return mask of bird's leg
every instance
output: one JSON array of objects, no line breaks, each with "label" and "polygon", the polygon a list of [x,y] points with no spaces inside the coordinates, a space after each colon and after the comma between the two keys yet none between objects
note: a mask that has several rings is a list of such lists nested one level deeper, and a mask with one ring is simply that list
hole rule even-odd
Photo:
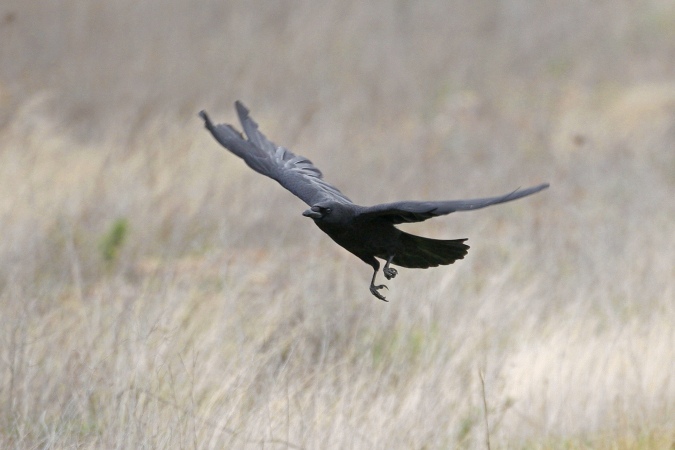
[{"label": "bird's leg", "polygon": [[383,301],[387,302],[386,298],[377,291],[383,288],[388,289],[386,285],[375,285],[375,279],[380,266],[380,264],[374,257],[366,262],[372,266],[374,270],[370,285],[370,292],[379,299]]},{"label": "bird's leg", "polygon": [[386,278],[389,280],[395,277],[398,273],[396,269],[392,268],[389,267],[395,255],[391,255],[387,260],[387,261],[383,269],[383,272]]}]

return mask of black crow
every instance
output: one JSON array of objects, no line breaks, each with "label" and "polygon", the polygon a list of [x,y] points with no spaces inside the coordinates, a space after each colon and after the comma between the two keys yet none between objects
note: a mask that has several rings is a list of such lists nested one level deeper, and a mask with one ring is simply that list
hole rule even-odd
[{"label": "black crow", "polygon": [[377,205],[368,207],[355,204],[335,187],[323,180],[321,171],[307,159],[271,142],[259,131],[257,123],[249,116],[249,111],[239,100],[234,105],[247,138],[228,124],[214,125],[205,111],[199,113],[206,127],[220,144],[239,157],[252,169],[275,180],[310,206],[302,215],[313,219],[317,226],[338,244],[374,268],[369,291],[379,299],[387,301],[378,291],[386,285],[375,285],[375,279],[380,266],[379,257],[385,261],[383,271],[385,278],[391,279],[397,275],[397,270],[391,264],[409,268],[425,268],[451,264],[466,255],[469,246],[463,243],[468,239],[438,240],[412,235],[398,229],[394,225],[407,222],[418,222],[457,211],[473,210],[518,199],[536,193],[548,187],[547,183],[495,197],[465,200],[441,201],[404,201]]}]

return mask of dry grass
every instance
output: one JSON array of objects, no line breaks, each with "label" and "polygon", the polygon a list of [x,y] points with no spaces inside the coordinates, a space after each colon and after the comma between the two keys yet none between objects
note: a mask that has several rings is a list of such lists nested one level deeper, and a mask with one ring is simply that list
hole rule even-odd
[{"label": "dry grass", "polygon": [[[667,449],[675,445],[675,201],[675,8],[671,1],[586,1],[553,5],[519,1],[429,2],[417,6],[384,2],[187,2],[9,2],[0,9],[0,448],[485,448],[487,431],[492,448],[547,448]],[[452,198],[494,194],[550,180],[551,190],[520,202],[414,225],[415,232],[432,237],[469,238],[470,256],[458,265],[424,271],[404,270],[390,284],[389,305],[375,300],[366,289],[371,269],[333,244],[300,214],[303,204],[223,151],[208,137],[195,113],[206,107],[218,121],[234,121],[232,101],[244,99],[268,136],[313,159],[346,194],[364,204],[407,198]]]}]

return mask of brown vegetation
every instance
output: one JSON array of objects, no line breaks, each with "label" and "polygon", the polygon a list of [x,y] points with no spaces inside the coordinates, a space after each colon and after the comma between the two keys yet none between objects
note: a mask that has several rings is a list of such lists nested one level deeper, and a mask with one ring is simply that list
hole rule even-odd
[{"label": "brown vegetation", "polygon": [[[675,441],[675,201],[675,9],[671,1],[493,2],[355,2],[182,1],[44,2],[8,0],[0,8],[0,448],[483,448],[487,431],[493,448],[669,448]],[[330,181],[358,203],[487,196],[548,180],[552,188],[530,199],[414,225],[415,233],[438,238],[469,238],[470,254],[457,265],[429,270],[400,270],[385,305],[368,294],[370,268],[333,244],[301,214],[304,205],[272,181],[259,177],[213,142],[195,113],[205,107],[220,121],[234,122],[233,100],[245,101],[268,136],[313,160]]]}]

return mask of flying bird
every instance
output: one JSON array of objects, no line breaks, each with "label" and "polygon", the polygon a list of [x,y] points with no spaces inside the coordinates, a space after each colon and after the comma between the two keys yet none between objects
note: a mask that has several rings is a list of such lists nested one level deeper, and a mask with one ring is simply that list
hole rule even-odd
[{"label": "flying bird", "polygon": [[508,194],[494,197],[464,200],[436,201],[403,201],[371,206],[361,206],[354,203],[338,189],[324,180],[321,171],[308,159],[270,141],[259,131],[257,123],[250,117],[249,110],[238,100],[235,105],[245,136],[228,124],[213,124],[205,110],[199,113],[207,129],[220,144],[243,160],[250,167],[257,172],[273,179],[306,203],[310,208],[303,212],[303,216],[313,219],[316,225],[334,241],[372,267],[374,271],[370,284],[370,292],[380,300],[388,301],[379,291],[387,287],[382,284],[376,285],[375,280],[380,267],[379,258],[385,261],[382,273],[389,281],[397,275],[397,270],[390,265],[410,268],[426,268],[451,264],[465,256],[469,248],[464,242],[468,239],[438,240],[409,234],[394,226],[403,223],[418,222],[457,211],[473,210],[518,199],[538,192],[549,187],[547,183],[525,189],[518,189]]}]

